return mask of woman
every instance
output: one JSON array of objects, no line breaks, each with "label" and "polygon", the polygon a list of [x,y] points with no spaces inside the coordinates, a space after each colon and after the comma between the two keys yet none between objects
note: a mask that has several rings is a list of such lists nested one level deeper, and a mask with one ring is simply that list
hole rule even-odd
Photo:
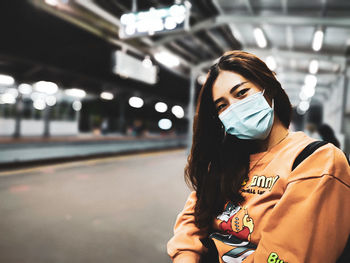
[{"label": "woman", "polygon": [[214,242],[219,262],[335,262],[344,249],[350,230],[350,169],[343,153],[331,144],[319,148],[292,171],[293,162],[301,151],[314,140],[301,132],[289,132],[288,128],[291,120],[291,105],[289,99],[274,75],[262,61],[254,55],[240,51],[233,51],[224,54],[216,65],[212,65],[199,96],[194,123],[194,131],[192,148],[185,171],[185,179],[194,191],[190,194],[183,210],[178,216],[175,224],[174,235],[168,243],[168,253],[174,262],[199,262],[208,249],[208,240]]}]

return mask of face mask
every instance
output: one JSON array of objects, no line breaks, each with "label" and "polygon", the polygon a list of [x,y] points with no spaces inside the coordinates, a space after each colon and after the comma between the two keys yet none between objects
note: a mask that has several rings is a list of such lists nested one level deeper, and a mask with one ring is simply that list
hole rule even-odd
[{"label": "face mask", "polygon": [[273,122],[274,111],[273,110],[273,100],[272,103],[272,109],[267,102],[263,95],[264,92],[258,92],[240,101],[229,106],[226,110],[219,114],[219,118],[223,124],[227,133],[234,135],[240,139],[265,139],[269,134],[271,130]]}]

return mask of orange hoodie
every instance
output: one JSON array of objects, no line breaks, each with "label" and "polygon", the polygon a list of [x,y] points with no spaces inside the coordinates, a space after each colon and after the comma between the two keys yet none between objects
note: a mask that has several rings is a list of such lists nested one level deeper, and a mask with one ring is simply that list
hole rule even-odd
[{"label": "orange hoodie", "polygon": [[239,206],[235,206],[228,202],[223,212],[213,222],[216,233],[205,233],[195,226],[193,213],[196,200],[195,192],[191,193],[182,212],[178,215],[174,229],[174,235],[168,243],[168,253],[174,262],[198,263],[200,259],[200,255],[207,250],[199,240],[210,235],[217,248],[220,262],[230,263],[287,262],[291,263],[304,262],[331,263],[335,262],[342,252],[350,232],[350,169],[343,152],[330,143],[318,149],[291,172],[292,164],[297,156],[313,139],[307,136],[302,132],[290,132],[286,138],[268,151],[251,155],[249,179],[241,189],[246,201]]}]

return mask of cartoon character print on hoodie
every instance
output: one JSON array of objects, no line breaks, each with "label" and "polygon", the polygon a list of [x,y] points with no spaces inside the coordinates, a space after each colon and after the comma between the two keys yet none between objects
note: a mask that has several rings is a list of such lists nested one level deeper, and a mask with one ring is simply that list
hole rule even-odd
[{"label": "cartoon character print on hoodie", "polygon": [[250,243],[250,236],[254,229],[254,222],[252,218],[248,214],[247,208],[233,205],[233,202],[228,202],[225,207],[224,212],[217,217],[217,219],[220,223],[219,222],[219,227],[222,232],[220,233],[214,233],[209,236],[216,242],[221,242],[228,246],[229,251],[223,254],[222,258],[221,258],[224,263],[239,263],[243,261],[246,257],[253,253],[256,248],[254,244]]}]

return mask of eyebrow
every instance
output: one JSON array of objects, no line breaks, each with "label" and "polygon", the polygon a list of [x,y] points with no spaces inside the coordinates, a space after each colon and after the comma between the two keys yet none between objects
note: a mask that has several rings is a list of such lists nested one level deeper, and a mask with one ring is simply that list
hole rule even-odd
[{"label": "eyebrow", "polygon": [[[231,94],[238,88],[244,84],[248,82],[249,81],[244,81],[246,82],[242,82],[236,85],[232,88],[231,87],[230,94]],[[221,97],[216,100],[214,102],[215,105],[222,101],[223,100],[225,99],[222,97]]]}]

